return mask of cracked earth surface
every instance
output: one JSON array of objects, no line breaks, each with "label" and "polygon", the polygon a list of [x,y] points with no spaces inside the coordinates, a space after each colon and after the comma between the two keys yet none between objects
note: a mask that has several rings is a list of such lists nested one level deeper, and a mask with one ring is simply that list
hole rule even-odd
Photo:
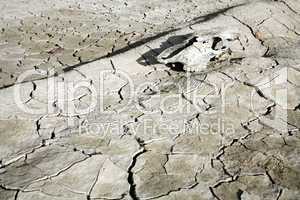
[{"label": "cracked earth surface", "polygon": [[[0,1],[3,13],[0,19],[0,109],[0,199],[6,200],[125,199],[141,200],[152,199],[166,200],[170,199],[265,200],[300,200],[300,140],[299,136],[300,106],[299,96],[300,74],[300,0],[270,1],[212,1],[208,0],[146,1],[122,1],[94,0],[86,2],[73,0],[63,1]],[[204,35],[214,38],[226,32],[237,37],[228,39],[230,45],[224,59],[210,55],[209,59],[197,61],[184,57],[192,51],[187,49],[195,35],[200,38]],[[87,109],[96,98],[97,105],[84,113],[75,111]],[[159,59],[164,52],[168,52],[166,63]],[[182,62],[186,65],[197,63],[189,72]],[[31,74],[21,80],[17,80],[29,70]],[[219,46],[215,43],[209,52],[214,52]],[[73,88],[78,82],[81,87]]]}]

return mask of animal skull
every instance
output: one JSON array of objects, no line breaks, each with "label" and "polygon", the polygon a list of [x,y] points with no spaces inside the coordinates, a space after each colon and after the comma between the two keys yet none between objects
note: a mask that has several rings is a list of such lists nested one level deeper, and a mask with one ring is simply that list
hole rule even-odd
[{"label": "animal skull", "polygon": [[169,48],[162,52],[157,58],[158,62],[162,63],[174,69],[187,71],[192,72],[200,72],[206,70],[209,63],[220,60],[224,59],[230,52],[229,43],[237,38],[237,36],[233,34],[224,33],[219,35],[209,36],[193,36],[188,39],[182,44],[176,45]]}]

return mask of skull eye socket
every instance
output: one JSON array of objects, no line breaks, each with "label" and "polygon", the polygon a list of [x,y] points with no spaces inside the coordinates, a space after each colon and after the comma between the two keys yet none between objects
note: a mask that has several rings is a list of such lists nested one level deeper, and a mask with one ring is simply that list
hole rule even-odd
[{"label": "skull eye socket", "polygon": [[173,63],[167,63],[166,66],[171,68],[172,70],[181,72],[184,71],[184,64],[180,62],[175,62]]},{"label": "skull eye socket", "polygon": [[214,50],[218,50],[223,49],[224,45],[223,47],[223,40],[219,37],[215,37],[214,36],[213,41],[211,48]]}]

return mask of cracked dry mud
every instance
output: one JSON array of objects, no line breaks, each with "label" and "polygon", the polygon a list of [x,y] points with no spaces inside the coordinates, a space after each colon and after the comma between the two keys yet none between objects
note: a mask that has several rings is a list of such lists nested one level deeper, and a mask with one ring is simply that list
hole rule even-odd
[{"label": "cracked dry mud", "polygon": [[[149,199],[170,200],[176,199],[199,200],[215,199],[220,200],[300,200],[300,140],[299,136],[300,118],[300,0],[221,1],[201,0],[152,1],[124,0],[113,1],[105,0],[78,1],[2,0],[0,4],[2,12],[0,20],[0,117],[0,200],[68,200],[124,199],[143,200]],[[234,36],[225,43],[218,43],[227,39],[218,36],[229,33]],[[193,40],[194,36],[207,38],[212,43],[198,43],[205,40]],[[94,101],[96,106],[86,111]]]}]

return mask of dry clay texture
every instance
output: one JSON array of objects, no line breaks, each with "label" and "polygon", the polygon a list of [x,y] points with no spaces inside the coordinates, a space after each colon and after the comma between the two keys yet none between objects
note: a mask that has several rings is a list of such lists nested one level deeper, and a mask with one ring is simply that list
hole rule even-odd
[{"label": "dry clay texture", "polygon": [[[235,1],[185,0],[150,1],[130,0],[53,1],[43,0],[1,0],[0,5],[1,10],[0,29],[0,200],[72,200],[121,199],[144,200],[148,199],[169,200],[300,200],[300,139],[299,135],[300,119],[300,0]],[[189,61],[189,51],[197,58],[197,51],[190,48],[202,47],[201,52],[216,52],[218,48],[227,50],[221,60],[210,55],[206,63],[199,63],[190,70],[180,62],[185,59]],[[199,44],[199,38],[196,47],[191,41],[195,35],[211,38],[212,46]],[[165,58],[175,63],[160,63],[162,52],[172,52]],[[223,35],[229,46],[223,47],[216,35]],[[28,72],[32,74],[21,80],[17,79]],[[74,90],[71,85],[82,85]]]}]

